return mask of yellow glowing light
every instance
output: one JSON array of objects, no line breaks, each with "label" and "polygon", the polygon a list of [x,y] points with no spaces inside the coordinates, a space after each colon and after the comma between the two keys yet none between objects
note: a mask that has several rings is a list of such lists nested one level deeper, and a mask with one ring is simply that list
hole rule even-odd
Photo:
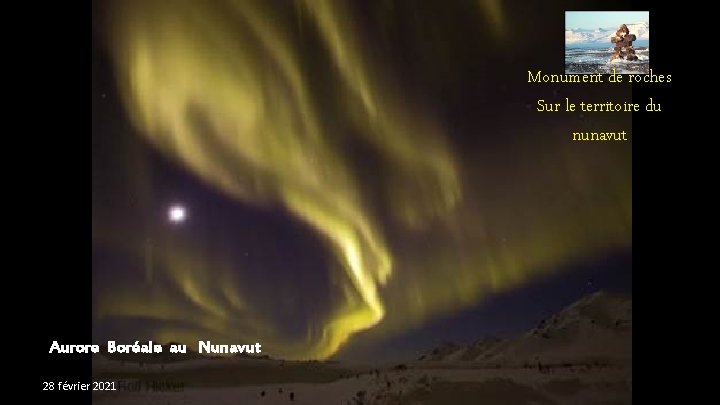
[{"label": "yellow glowing light", "polygon": [[[264,17],[271,10],[262,2],[229,2],[233,12],[227,17],[218,8],[181,0],[169,7],[161,2],[146,2],[123,6],[114,31],[117,67],[125,92],[125,99],[134,122],[157,147],[182,162],[211,184],[238,198],[252,202],[276,199],[323,234],[336,250],[346,272],[347,280],[363,304],[347,306],[332,319],[323,333],[329,347],[320,347],[310,355],[324,357],[331,355],[352,333],[376,325],[385,315],[378,288],[391,275],[391,259],[382,237],[361,201],[359,187],[334,139],[338,136],[323,126],[310,98],[310,89],[301,74],[300,58],[285,28]],[[427,150],[408,136],[397,106],[380,100],[359,52],[353,50],[352,37],[340,35],[335,2],[312,1],[304,3],[327,40],[343,81],[356,96],[355,102],[370,116],[369,126],[358,128],[358,133],[401,161],[411,171],[414,167],[446,180],[450,186],[457,188],[452,163],[438,161],[450,158],[437,141],[434,150]],[[195,302],[201,299],[186,279],[183,288]],[[423,128],[412,128],[413,134],[422,135]]]},{"label": "yellow glowing light", "polygon": [[[487,292],[506,290],[579,257],[630,245],[631,202],[626,158],[607,166],[599,147],[579,156],[577,146],[534,143],[525,151],[471,151],[464,161],[456,158],[444,127],[413,99],[394,87],[398,80],[364,37],[350,2],[338,0],[299,0],[293,3],[246,0],[122,1],[116,2],[109,34],[116,72],[128,113],[140,133],[154,146],[211,186],[244,203],[280,205],[323,237],[339,266],[330,266],[341,299],[319,320],[308,326],[307,340],[286,340],[273,322],[254,313],[261,312],[242,290],[237,269],[225,265],[231,260],[180,240],[154,240],[152,282],[140,288],[133,284],[113,286],[113,291],[98,297],[98,318],[141,316],[157,320],[156,341],[224,340],[235,344],[239,337],[261,342],[275,358],[328,358],[360,331],[397,330],[421,323],[434,315],[478,302]],[[383,167],[359,170],[349,150],[359,143],[376,155]],[[506,26],[499,0],[480,0],[489,21],[498,32]],[[93,223],[93,242],[122,245],[122,238]],[[548,165],[541,152],[549,151],[558,158]],[[312,67],[320,67],[324,75],[308,74]],[[366,189],[370,172],[376,189]],[[308,42],[323,49],[308,53]],[[177,211],[173,216],[179,220],[188,214]]]}]

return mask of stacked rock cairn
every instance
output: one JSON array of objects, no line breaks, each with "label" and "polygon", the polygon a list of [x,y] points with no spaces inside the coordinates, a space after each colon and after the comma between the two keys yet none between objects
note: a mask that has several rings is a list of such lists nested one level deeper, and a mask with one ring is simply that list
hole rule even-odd
[{"label": "stacked rock cairn", "polygon": [[634,34],[630,34],[628,27],[623,23],[617,30],[614,36],[610,38],[611,42],[615,45],[612,60],[616,60],[625,59],[629,61],[639,60],[632,45],[632,42],[636,40],[636,36]]}]

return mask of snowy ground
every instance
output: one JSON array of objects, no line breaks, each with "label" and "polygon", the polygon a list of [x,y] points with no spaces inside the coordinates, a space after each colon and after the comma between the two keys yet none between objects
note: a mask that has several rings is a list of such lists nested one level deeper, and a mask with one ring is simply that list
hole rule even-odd
[{"label": "snowy ground", "polygon": [[[290,382],[240,386],[197,387],[187,386],[175,391],[154,390],[144,385],[139,385],[139,391],[96,392],[93,398],[93,404],[249,404],[305,404],[309,405],[386,404],[481,404],[485,405],[500,404],[631,404],[631,368],[594,368],[576,367],[569,369],[561,369],[541,373],[535,369],[430,369],[380,370],[357,375],[345,375],[340,379],[324,383]],[[198,367],[198,373],[202,373],[203,367]],[[162,374],[158,374],[157,379],[162,380]]]},{"label": "snowy ground", "polygon": [[623,405],[632,403],[632,297],[597,292],[581,299],[521,335],[504,339],[484,339],[469,345],[445,344],[402,367],[370,368],[330,362],[300,362],[247,358],[196,358],[173,363],[164,358],[150,358],[143,364],[110,360],[101,355],[93,356],[93,381],[116,381],[118,391],[93,393],[94,404],[225,405],[252,404],[360,405]]}]

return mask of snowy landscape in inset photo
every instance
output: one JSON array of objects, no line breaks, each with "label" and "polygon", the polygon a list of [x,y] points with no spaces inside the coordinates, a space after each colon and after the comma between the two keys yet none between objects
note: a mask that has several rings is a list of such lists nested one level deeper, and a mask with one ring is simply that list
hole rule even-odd
[{"label": "snowy landscape in inset photo", "polygon": [[566,11],[565,16],[565,74],[610,73],[626,73],[645,74],[649,72],[649,12],[632,11],[628,12],[573,11]]}]

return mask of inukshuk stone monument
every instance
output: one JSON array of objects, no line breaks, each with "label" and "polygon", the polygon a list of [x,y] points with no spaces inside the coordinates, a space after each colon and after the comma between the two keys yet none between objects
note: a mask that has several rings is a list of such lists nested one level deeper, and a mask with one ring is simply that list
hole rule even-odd
[{"label": "inukshuk stone monument", "polygon": [[636,40],[636,36],[634,34],[630,34],[628,27],[623,23],[617,30],[614,36],[610,37],[611,43],[615,44],[614,53],[612,59],[613,60],[625,59],[629,61],[634,61],[638,59],[634,49],[632,46],[632,42]]}]

